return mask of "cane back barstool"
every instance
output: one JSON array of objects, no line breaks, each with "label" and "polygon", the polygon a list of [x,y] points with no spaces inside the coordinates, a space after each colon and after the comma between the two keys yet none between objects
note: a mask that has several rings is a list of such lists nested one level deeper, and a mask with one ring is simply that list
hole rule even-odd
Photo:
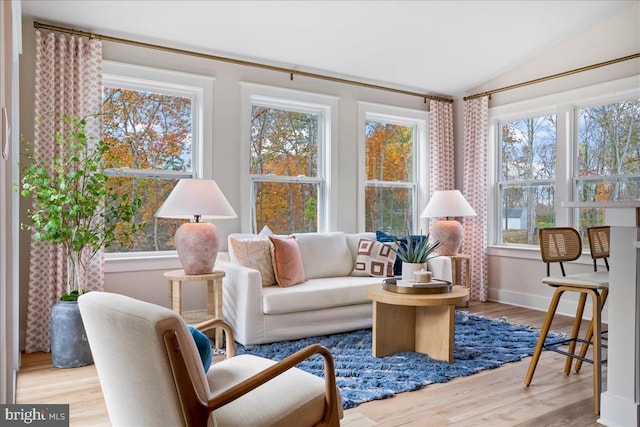
[{"label": "cane back barstool", "polygon": [[[569,375],[573,358],[585,361],[593,364],[593,373],[594,413],[599,415],[600,409],[601,375],[601,314],[602,300],[601,293],[608,288],[608,272],[600,272],[566,275],[563,262],[573,261],[579,258],[582,252],[582,242],[579,234],[575,229],[568,227],[555,227],[539,229],[539,241],[542,260],[547,264],[547,276],[541,282],[555,288],[555,290],[544,321],[540,335],[533,354],[525,380],[525,385],[529,386],[531,382],[538,362],[543,349],[551,350],[567,356],[565,367],[565,374]],[[578,304],[570,338],[545,346],[546,339],[561,297],[566,292],[575,292],[579,294]],[[585,344],[585,340],[578,338],[581,321],[587,296],[591,297],[593,310],[591,323],[593,339],[592,359],[587,359],[574,352],[577,341]],[[550,276],[550,264],[558,262],[563,276]],[[560,350],[558,345],[568,344],[567,351]]]},{"label": "cane back barstool", "polygon": [[[591,256],[593,260],[594,273],[598,271],[597,260],[603,258],[607,272],[609,271],[609,265],[608,261],[609,253],[610,226],[596,226],[587,228],[587,234],[589,242]],[[579,354],[581,358],[585,358],[586,353],[593,334],[593,325],[591,322],[588,328]],[[608,296],[608,288],[601,291],[601,309],[603,308]],[[606,348],[605,342],[607,336],[607,331],[601,331],[601,348]],[[575,371],[579,372],[581,368],[583,360],[579,358],[576,362]]]}]

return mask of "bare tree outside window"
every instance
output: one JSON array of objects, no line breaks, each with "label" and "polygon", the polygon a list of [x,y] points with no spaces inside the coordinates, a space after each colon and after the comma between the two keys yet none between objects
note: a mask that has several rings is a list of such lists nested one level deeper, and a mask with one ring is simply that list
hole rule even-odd
[{"label": "bare tree outside window", "polygon": [[[577,201],[621,201],[640,200],[640,100],[636,99],[577,109],[578,133],[577,150],[578,154],[577,175],[574,180]],[[584,238],[587,227],[604,224],[604,209],[582,208],[579,212],[579,227]]]},{"label": "bare tree outside window", "polygon": [[[500,176],[498,184],[500,209],[500,243],[537,245],[537,228],[555,226],[555,189],[559,185],[556,167],[556,116],[549,115],[531,117],[500,124]],[[640,100],[633,99],[602,104],[578,107],[573,110],[575,131],[570,133],[573,137],[566,140],[572,154],[571,161],[573,168],[565,172],[573,182],[573,188],[567,192],[570,200],[585,202],[640,200]],[[575,226],[580,232],[587,246],[586,227],[604,224],[604,210],[597,208],[579,208],[577,212]]]},{"label": "bare tree outside window", "polygon": [[522,119],[501,124],[501,176],[499,184],[500,192],[500,222],[502,243],[527,244],[537,244],[537,228],[548,227],[555,224],[556,130],[555,114]]}]

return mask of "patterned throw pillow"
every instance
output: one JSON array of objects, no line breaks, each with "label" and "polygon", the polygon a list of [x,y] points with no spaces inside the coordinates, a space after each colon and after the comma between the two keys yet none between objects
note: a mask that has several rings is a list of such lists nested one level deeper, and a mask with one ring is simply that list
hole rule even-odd
[{"label": "patterned throw pillow", "polygon": [[396,255],[395,251],[396,243],[383,243],[368,239],[360,239],[358,246],[358,251],[353,275],[366,275],[376,277],[390,277],[394,276],[393,266],[395,261]]},{"label": "patterned throw pillow", "polygon": [[277,284],[281,287],[286,287],[291,286],[305,282],[305,274],[300,251],[296,240],[294,236],[282,237],[268,236],[272,244],[272,255],[274,271]]},{"label": "patterned throw pillow", "polygon": [[242,239],[230,237],[229,241],[232,246],[233,261],[240,265],[260,271],[263,287],[272,286],[276,284],[271,253],[271,244],[268,238],[252,239]]}]

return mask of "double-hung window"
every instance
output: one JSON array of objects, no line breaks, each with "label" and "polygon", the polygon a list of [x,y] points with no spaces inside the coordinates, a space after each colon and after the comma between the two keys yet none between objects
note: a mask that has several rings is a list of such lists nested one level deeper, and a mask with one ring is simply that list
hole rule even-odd
[{"label": "double-hung window", "polygon": [[555,225],[556,154],[556,114],[542,114],[498,123],[497,128],[500,136],[499,165],[500,166],[498,186],[499,200],[498,216],[501,243],[533,244],[537,242],[537,228]]},{"label": "double-hung window", "polygon": [[329,203],[329,157],[336,105],[335,98],[250,84],[242,84],[245,95],[245,108],[249,113],[248,126],[249,165],[250,229],[256,233],[267,225],[274,233],[313,232],[327,230]]},{"label": "double-hung window", "polygon": [[491,225],[492,242],[499,245],[521,244],[538,246],[537,231],[540,227],[571,226],[581,233],[586,248],[587,244],[586,227],[604,224],[604,213],[602,208],[564,208],[561,202],[640,201],[640,96],[636,78],[629,78],[490,109],[490,138],[493,149],[493,194],[490,217],[495,219]]},{"label": "double-hung window", "polygon": [[[627,99],[619,101],[588,106],[583,106],[575,108],[577,141],[575,146],[577,162],[573,178],[573,186],[577,201],[583,202],[606,201],[623,201],[640,200],[640,99]],[[584,237],[587,227],[603,224],[604,219],[603,208],[579,208],[578,213],[578,226]]]},{"label": "double-hung window", "polygon": [[173,236],[181,221],[169,219],[155,218],[155,214],[180,178],[192,178],[201,173],[200,165],[203,131],[204,96],[206,87],[211,88],[211,79],[154,69],[107,62],[104,66],[103,85],[103,140],[109,144],[108,156],[114,161],[114,168],[108,171],[112,185],[142,199],[142,206],[133,220],[147,225],[135,235],[132,242],[122,242],[107,248],[107,252],[149,252],[175,250]]},{"label": "double-hung window", "polygon": [[422,149],[426,144],[426,112],[395,108],[363,102],[359,104],[360,114],[361,142],[363,157],[360,168],[364,174],[363,184],[364,194],[363,200],[364,230],[369,231],[381,230],[394,235],[404,235],[408,232],[419,232],[419,200],[426,200],[424,193],[428,187],[426,176],[426,150]]}]

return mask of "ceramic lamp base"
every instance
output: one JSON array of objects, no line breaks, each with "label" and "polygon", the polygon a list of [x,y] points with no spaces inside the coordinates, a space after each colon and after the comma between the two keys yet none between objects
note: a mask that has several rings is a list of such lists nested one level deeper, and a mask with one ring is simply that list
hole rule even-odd
[{"label": "ceramic lamp base", "polygon": [[191,275],[195,275],[211,273],[218,254],[219,247],[219,243],[217,227],[213,224],[206,222],[189,222],[181,225],[177,230],[175,236],[175,242],[176,248],[182,267],[186,274]]},{"label": "ceramic lamp base", "polygon": [[438,253],[441,255],[457,255],[460,249],[464,234],[464,230],[462,224],[455,220],[436,220],[432,226],[431,233],[432,237],[443,244],[438,248]]}]

